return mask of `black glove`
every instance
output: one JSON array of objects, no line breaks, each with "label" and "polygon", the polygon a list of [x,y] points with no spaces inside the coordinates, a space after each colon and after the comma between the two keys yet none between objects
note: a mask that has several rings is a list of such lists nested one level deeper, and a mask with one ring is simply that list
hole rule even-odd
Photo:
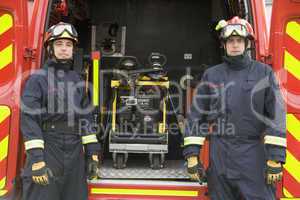
[{"label": "black glove", "polygon": [[40,162],[33,165],[38,165],[39,165],[43,166],[41,168],[37,167],[39,169],[34,169],[35,167],[33,166],[32,169],[32,179],[34,183],[41,185],[48,185],[50,183],[50,179],[53,178],[53,174],[50,168],[46,167],[45,163],[44,162]]},{"label": "black glove", "polygon": [[191,178],[191,180],[196,180],[201,184],[203,181],[206,175],[205,176],[205,171],[203,166],[201,162],[199,160],[197,156],[192,156],[187,159],[188,165],[187,171],[189,174]]},{"label": "black glove", "polygon": [[88,160],[88,168],[87,166],[88,179],[93,180],[98,179],[99,177],[99,161],[92,159],[92,157],[89,157]]},{"label": "black glove", "polygon": [[266,171],[267,178],[266,176],[267,180],[267,184],[273,184],[277,182],[277,181],[281,181],[283,173],[282,170],[282,164],[274,161],[268,160],[267,165],[267,173]]}]

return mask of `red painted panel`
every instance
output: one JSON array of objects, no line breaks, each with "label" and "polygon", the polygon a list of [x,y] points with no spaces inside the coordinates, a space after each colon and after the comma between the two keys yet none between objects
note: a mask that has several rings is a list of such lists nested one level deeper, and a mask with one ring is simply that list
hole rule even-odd
[{"label": "red painted panel", "polygon": [[284,174],[283,185],[288,191],[289,193],[295,197],[300,197],[300,193],[299,186],[300,183],[298,182],[297,181],[294,177],[290,175],[288,171],[284,170]]},{"label": "red painted panel", "polygon": [[[9,106],[11,109],[11,117],[10,119],[13,124],[10,126],[9,135],[9,150],[6,165],[7,170],[6,173],[6,185],[4,189],[9,192],[6,194],[10,194],[13,188],[15,182],[14,181],[16,177],[18,172],[17,167],[19,152],[19,140],[20,136],[19,129],[19,107],[21,82],[17,82],[16,79],[18,76],[22,77],[22,69],[25,65],[24,60],[24,50],[27,44],[28,38],[27,32],[28,24],[27,11],[27,7],[28,1],[26,0],[10,1],[12,0],[0,0],[0,11],[1,15],[4,13],[11,13],[13,20],[13,26],[11,31],[2,35],[6,38],[1,42],[1,46],[5,45],[7,42],[9,43],[13,42],[13,63],[8,67],[4,68],[1,71],[0,78],[1,82],[0,87],[0,104]],[[9,83],[15,83],[13,86]]]},{"label": "red painted panel", "polygon": [[300,60],[300,50],[299,52],[300,47],[300,43],[299,43],[292,38],[287,34],[284,34],[284,41],[286,49],[286,50],[299,60]]},{"label": "red painted panel", "polygon": [[287,147],[289,151],[296,159],[300,161],[300,153],[299,149],[300,145],[300,141],[297,141],[295,137],[289,133],[287,133]]},{"label": "red painted panel", "polygon": [[89,196],[89,200],[93,200],[112,199],[131,199],[142,199],[146,200],[155,199],[164,199],[162,200],[173,198],[171,199],[178,200],[189,200],[193,199],[202,200],[208,200],[210,199],[206,196],[207,194],[207,187],[205,186],[181,186],[159,185],[150,185],[152,186],[147,185],[127,184],[113,184],[102,183],[98,184],[89,184],[89,192],[91,188],[111,188],[116,189],[120,188],[125,189],[143,189],[164,190],[173,190],[180,191],[189,190],[198,191],[199,196],[197,197],[184,197],[158,196],[153,196],[131,195],[116,195],[90,194]]}]

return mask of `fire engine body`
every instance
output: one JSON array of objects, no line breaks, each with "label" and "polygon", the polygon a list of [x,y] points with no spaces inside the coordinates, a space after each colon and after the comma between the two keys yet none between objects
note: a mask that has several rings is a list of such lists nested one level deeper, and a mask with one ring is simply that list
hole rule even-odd
[{"label": "fire engine body", "polygon": [[[229,0],[189,1],[178,0],[170,1],[161,0],[157,1],[144,0],[140,1],[103,0],[99,1],[92,0],[88,1],[76,0],[71,1],[31,0],[1,0],[0,5],[0,199],[19,199],[20,193],[20,175],[25,159],[24,149],[20,129],[19,111],[20,105],[20,98],[25,81],[33,70],[40,68],[44,60],[43,41],[44,32],[51,25],[70,16],[79,32],[79,50],[88,55],[92,52],[87,65],[91,75],[87,80],[93,83],[93,94],[92,98],[94,105],[99,111],[99,123],[104,123],[107,116],[101,116],[107,107],[110,97],[110,79],[106,80],[105,69],[114,68],[113,59],[127,55],[138,57],[143,63],[147,63],[147,56],[153,52],[162,52],[168,59],[166,67],[169,82],[181,82],[181,78],[202,73],[205,65],[210,66],[219,62],[221,52],[218,41],[213,38],[212,26],[218,19],[227,18],[234,15],[240,15],[247,18],[253,25],[256,36],[252,56],[258,60],[271,65],[276,73],[287,105],[287,159],[284,169],[283,181],[277,185],[277,198],[284,200],[295,200],[300,199],[300,110],[297,96],[300,92],[300,0],[273,0],[273,11],[270,32],[266,29],[266,21],[263,0],[245,0],[234,2]],[[181,137],[170,134],[168,140],[168,148],[166,155],[166,164],[162,169],[154,170],[143,164],[149,160],[138,156],[129,161],[127,169],[116,169],[111,166],[112,157],[108,149],[104,149],[103,159],[102,179],[89,181],[89,200],[112,199],[194,199],[209,200],[208,192],[206,183],[191,182],[186,175],[184,161],[181,155]],[[187,110],[191,102],[193,90],[187,87],[184,91],[182,114]],[[208,147],[204,146],[200,156],[205,165],[208,165]],[[83,56],[78,56],[79,64],[83,65]],[[113,60],[108,63],[100,61],[104,58]],[[171,95],[176,98],[176,92],[172,91],[170,85]],[[170,123],[175,121],[170,114],[169,119]],[[94,52],[101,51],[101,56]],[[107,31],[102,30],[108,30],[110,36],[106,36]],[[175,101],[176,106],[181,103]]]}]

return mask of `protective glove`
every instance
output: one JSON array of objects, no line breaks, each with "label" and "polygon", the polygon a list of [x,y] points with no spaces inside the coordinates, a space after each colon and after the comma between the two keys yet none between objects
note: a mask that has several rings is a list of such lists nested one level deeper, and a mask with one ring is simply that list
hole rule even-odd
[{"label": "protective glove", "polygon": [[44,161],[42,161],[40,162],[34,163],[32,166],[32,179],[34,183],[41,185],[48,185],[49,183],[49,179],[53,177],[53,174],[50,168],[46,167],[46,165]]},{"label": "protective glove", "polygon": [[202,163],[198,160],[198,156],[192,156],[187,158],[187,169],[188,173],[191,178],[191,180],[202,182],[202,178],[204,177],[204,169]]},{"label": "protective glove", "polygon": [[273,184],[282,179],[283,172],[282,171],[282,164],[278,162],[270,160],[268,160],[267,163],[267,173],[266,171],[267,178],[266,176],[267,180],[267,184]]},{"label": "protective glove", "polygon": [[98,155],[93,155],[88,158],[88,179],[93,180],[100,178],[98,175],[100,170],[99,167],[100,166],[99,162]]},{"label": "protective glove", "polygon": [[179,129],[182,134],[184,133],[185,123],[185,119],[183,115],[179,114],[177,117]]}]

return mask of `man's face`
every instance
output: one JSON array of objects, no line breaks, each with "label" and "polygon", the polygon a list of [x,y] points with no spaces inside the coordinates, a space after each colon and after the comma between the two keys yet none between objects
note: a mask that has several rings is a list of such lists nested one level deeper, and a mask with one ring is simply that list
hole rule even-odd
[{"label": "man's face", "polygon": [[243,54],[245,50],[245,39],[243,37],[237,36],[232,36],[228,38],[225,44],[225,48],[227,53],[227,55],[232,56],[237,56]]},{"label": "man's face", "polygon": [[71,59],[73,55],[73,42],[71,40],[67,39],[59,39],[54,41],[53,45],[55,57],[58,59]]}]

